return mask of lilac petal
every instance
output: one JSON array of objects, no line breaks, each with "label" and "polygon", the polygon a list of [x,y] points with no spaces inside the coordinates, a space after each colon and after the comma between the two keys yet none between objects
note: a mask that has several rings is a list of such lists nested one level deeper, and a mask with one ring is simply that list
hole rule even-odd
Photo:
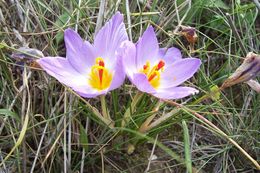
[{"label": "lilac petal", "polygon": [[79,91],[81,92],[75,91],[81,96],[87,98],[94,98],[100,95],[103,95],[97,92],[98,93],[95,93],[91,94],[87,92],[88,93],[83,92]]},{"label": "lilac petal", "polygon": [[163,99],[178,99],[186,97],[190,95],[193,95],[199,92],[199,91],[194,88],[188,87],[172,87],[170,88],[157,90],[157,92],[153,94],[156,97]]},{"label": "lilac petal", "polygon": [[177,60],[181,60],[182,58],[182,57],[181,53],[179,49],[174,47],[172,47],[168,49],[164,48],[159,49],[159,59],[160,59],[164,60],[165,64],[165,68],[166,67],[170,65],[176,61]]},{"label": "lilac petal", "polygon": [[129,80],[132,80],[133,76],[134,73],[138,72],[137,67],[136,53],[136,49],[135,45],[131,42],[130,41],[126,41],[122,44],[122,48],[120,52],[121,53],[119,53],[122,58],[122,61],[123,67],[125,70],[125,72],[129,78],[132,78]]},{"label": "lilac petal", "polygon": [[40,65],[47,73],[55,78],[62,83],[70,87],[81,86],[86,86],[87,84],[87,77],[84,76],[74,69],[68,61],[67,59],[60,57],[45,57],[38,60],[37,61]]},{"label": "lilac petal", "polygon": [[66,48],[66,56],[70,64],[80,73],[84,74],[88,73],[88,69],[95,63],[95,59],[96,57],[93,46],[88,42],[86,40],[85,43],[82,39],[74,30],[70,29],[66,29],[64,35],[65,42]]},{"label": "lilac petal", "polygon": [[178,86],[179,85],[193,76],[195,72],[199,69],[201,62],[199,59],[195,58],[185,58],[187,59],[183,59],[175,61],[172,65],[169,66],[161,73],[160,88],[165,88]]},{"label": "lilac petal", "polygon": [[149,27],[148,27],[136,44],[136,49],[137,63],[137,67],[138,69],[143,67],[143,65],[145,65],[147,60],[149,60],[152,64],[159,58],[157,57],[159,48],[158,43],[156,36],[156,35],[152,26],[151,26]]},{"label": "lilac petal", "polygon": [[113,90],[120,87],[123,83],[125,79],[125,73],[122,63],[122,59],[119,57],[116,64],[115,65],[114,69],[114,73],[112,81],[110,86],[108,90],[109,91]]},{"label": "lilac petal", "polygon": [[121,13],[117,12],[112,18],[112,19],[107,22],[104,27],[102,27],[95,37],[94,44],[95,49],[98,51],[98,56],[104,58],[105,62],[108,63],[108,66],[113,65],[114,62],[115,64],[116,56],[116,52],[117,50],[120,46],[123,41],[128,40],[128,38],[123,20],[123,16]]},{"label": "lilac petal", "polygon": [[156,91],[150,84],[147,79],[146,75],[145,75],[142,73],[136,73],[138,74],[134,74],[133,77],[132,81],[131,81],[140,91],[148,93],[155,93]]},{"label": "lilac petal", "polygon": [[158,59],[162,59],[166,54],[167,50],[167,48],[159,48],[158,55]]},{"label": "lilac petal", "polygon": [[60,82],[70,87],[80,95],[87,98],[92,98],[97,96],[98,95],[104,94],[108,91],[107,90],[99,91],[94,89],[90,86],[89,85],[87,80],[87,76],[84,76],[74,69],[68,61],[67,59],[60,57],[45,57],[38,60],[37,61],[44,70],[50,75],[54,77]]},{"label": "lilac petal", "polygon": [[93,98],[98,96],[99,95],[105,94],[109,91],[105,90],[99,91],[90,87],[91,86],[78,86],[71,88],[76,91],[80,96],[87,98]]}]

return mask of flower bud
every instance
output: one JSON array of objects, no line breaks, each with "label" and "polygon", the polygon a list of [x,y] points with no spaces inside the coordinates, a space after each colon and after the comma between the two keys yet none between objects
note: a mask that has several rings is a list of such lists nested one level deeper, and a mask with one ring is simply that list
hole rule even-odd
[{"label": "flower bud", "polygon": [[254,78],[258,75],[260,74],[260,56],[251,52],[249,52],[246,57],[244,61],[236,70],[223,84],[221,88],[223,89],[234,85],[239,83],[246,82]]}]

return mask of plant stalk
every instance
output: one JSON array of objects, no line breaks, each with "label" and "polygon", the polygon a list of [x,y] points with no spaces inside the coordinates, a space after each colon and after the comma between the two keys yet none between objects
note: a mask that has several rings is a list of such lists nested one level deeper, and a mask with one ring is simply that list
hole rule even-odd
[{"label": "plant stalk", "polygon": [[109,112],[107,108],[105,97],[105,95],[101,95],[100,99],[101,97],[101,104],[102,114],[104,118],[112,122],[112,120],[110,116]]},{"label": "plant stalk", "polygon": [[135,109],[137,104],[140,100],[142,98],[143,94],[142,92],[138,92],[134,97],[130,106],[126,111],[123,117],[122,124],[121,122],[121,127],[125,127],[125,125],[129,122],[131,115],[131,114]]}]

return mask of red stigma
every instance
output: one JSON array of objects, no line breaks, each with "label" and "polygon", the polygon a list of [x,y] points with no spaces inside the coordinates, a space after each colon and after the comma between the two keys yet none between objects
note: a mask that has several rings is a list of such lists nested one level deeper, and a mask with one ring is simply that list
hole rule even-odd
[{"label": "red stigma", "polygon": [[[99,69],[98,71],[99,75],[100,83],[102,85],[103,71],[103,69]],[[102,67],[106,66],[105,65],[104,61],[100,60],[99,59],[98,65]]]},{"label": "red stigma", "polygon": [[[162,60],[160,60],[155,69],[156,70],[152,72],[148,79],[149,82],[153,80],[157,75],[157,72],[162,69],[165,65],[165,62]],[[145,66],[144,64],[144,68],[145,70]]]},{"label": "red stigma", "polygon": [[155,76],[156,78],[156,73],[154,73],[149,77],[148,81],[150,82]]},{"label": "red stigma", "polygon": [[159,70],[165,66],[165,62],[161,60],[160,60],[157,66],[156,70]]},{"label": "red stigma", "polygon": [[98,64],[100,64],[98,65],[104,67],[105,65],[104,61],[100,60],[99,60]]}]

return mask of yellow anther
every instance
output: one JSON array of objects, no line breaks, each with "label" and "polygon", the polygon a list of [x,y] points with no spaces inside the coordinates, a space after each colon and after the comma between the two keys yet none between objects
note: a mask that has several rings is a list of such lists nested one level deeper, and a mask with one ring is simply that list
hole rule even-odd
[{"label": "yellow anther", "polygon": [[93,65],[91,68],[91,71],[93,74],[94,70],[104,70],[105,68],[105,67],[97,65]]},{"label": "yellow anther", "polygon": [[100,61],[104,61],[103,58],[99,57],[98,56],[95,60],[96,64],[99,64]]}]

